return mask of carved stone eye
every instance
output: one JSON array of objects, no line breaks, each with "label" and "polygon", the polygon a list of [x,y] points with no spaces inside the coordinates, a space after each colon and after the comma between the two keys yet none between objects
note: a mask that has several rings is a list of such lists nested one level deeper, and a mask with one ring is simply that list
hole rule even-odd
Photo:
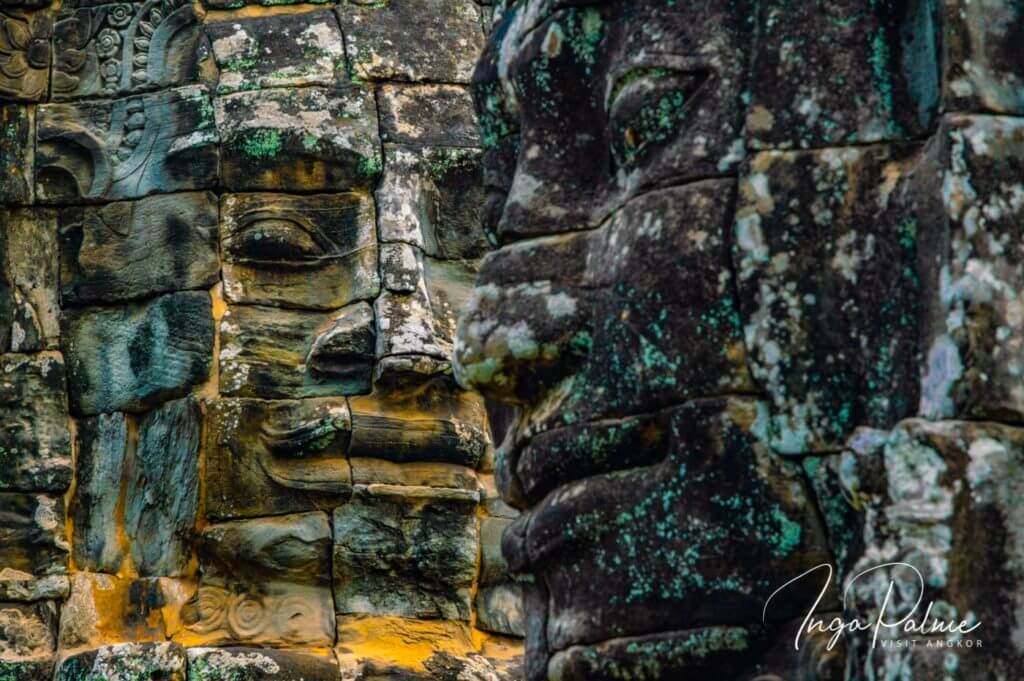
[{"label": "carved stone eye", "polygon": [[656,67],[632,69],[620,77],[613,87],[608,111],[613,155],[617,167],[629,171],[640,165],[653,149],[663,146],[678,136],[686,126],[690,111],[699,91],[710,75],[707,71],[685,71]]},{"label": "carved stone eye", "polygon": [[296,215],[257,212],[246,216],[236,233],[226,240],[226,248],[236,261],[254,264],[278,264],[316,262],[331,254],[330,248],[307,221]]}]

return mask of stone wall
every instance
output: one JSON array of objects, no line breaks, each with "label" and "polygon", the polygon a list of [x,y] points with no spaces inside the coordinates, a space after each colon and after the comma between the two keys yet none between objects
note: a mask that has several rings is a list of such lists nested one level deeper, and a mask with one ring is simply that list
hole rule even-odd
[{"label": "stone wall", "polygon": [[490,436],[482,401],[455,386],[450,366],[456,311],[469,293],[484,246],[476,221],[483,198],[479,139],[466,86],[485,38],[488,8],[467,0],[342,1],[321,3],[160,0],[5,0],[0,7],[0,479],[0,679],[115,679],[312,679],[514,678],[522,630],[517,593],[498,550],[500,532],[515,514],[492,492]]}]

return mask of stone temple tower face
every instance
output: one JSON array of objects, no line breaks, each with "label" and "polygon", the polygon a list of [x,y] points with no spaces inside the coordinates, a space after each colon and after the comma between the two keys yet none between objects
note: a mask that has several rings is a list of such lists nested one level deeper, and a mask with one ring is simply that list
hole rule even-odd
[{"label": "stone temple tower face", "polygon": [[[707,1],[564,2],[523,0],[502,5],[472,85],[484,143],[484,233],[492,246],[460,321],[455,351],[457,377],[507,415],[495,473],[503,498],[524,512],[503,537],[506,560],[526,577],[527,679],[564,681],[630,678],[840,679],[904,669],[915,678],[940,678],[952,665],[973,680],[996,668],[1009,679],[1022,651],[998,630],[1020,591],[1019,550],[979,546],[977,534],[989,521],[1004,530],[1015,526],[1008,500],[975,474],[987,465],[1015,486],[1020,450],[1017,296],[1024,272],[1011,226],[1024,217],[1024,204],[1015,201],[1024,152],[1024,58],[1013,41],[1024,15],[1018,2],[993,2],[985,14],[968,2],[822,3]],[[813,604],[824,618],[877,618],[889,579],[898,585],[901,613],[931,599],[951,619],[994,622],[989,633],[1013,651],[1008,659],[982,652],[936,653],[877,647],[860,635],[836,644],[808,635],[794,648],[801,622]],[[1005,584],[981,586],[972,575],[978,565],[1010,575]],[[786,582],[822,564],[832,567],[832,584],[823,571],[772,596]],[[888,562],[908,563],[874,573],[880,582],[853,579],[862,570]]]},{"label": "stone temple tower face", "polygon": [[477,226],[483,199],[481,148],[468,87],[491,10],[471,0],[315,1],[182,0],[3,0],[0,4],[0,679],[122,679],[429,679],[470,674],[515,679],[523,627],[518,591],[500,555],[500,533],[515,514],[492,490],[493,452],[483,399],[458,387],[450,370],[457,311],[469,296],[486,243]]}]

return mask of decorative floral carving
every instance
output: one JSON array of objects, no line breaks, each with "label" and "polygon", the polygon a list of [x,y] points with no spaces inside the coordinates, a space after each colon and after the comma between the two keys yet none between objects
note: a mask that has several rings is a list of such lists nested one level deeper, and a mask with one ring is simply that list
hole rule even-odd
[{"label": "decorative floral carving", "polygon": [[95,42],[97,55],[103,58],[113,57],[117,52],[121,45],[121,36],[117,31],[111,28],[105,28],[98,32]]},{"label": "decorative floral carving", "polygon": [[[121,3],[93,8],[69,8],[62,15],[57,27],[54,91],[57,97],[82,96],[99,93],[110,95],[184,83],[194,79],[197,73],[195,48],[199,33],[191,4],[183,0],[151,0],[140,4]],[[150,54],[152,44],[163,45],[159,54]]]},{"label": "decorative floral carving", "polygon": [[49,40],[52,29],[52,16],[47,12],[30,13],[8,10],[0,12],[0,94],[17,98],[38,99],[45,95],[50,54]]}]

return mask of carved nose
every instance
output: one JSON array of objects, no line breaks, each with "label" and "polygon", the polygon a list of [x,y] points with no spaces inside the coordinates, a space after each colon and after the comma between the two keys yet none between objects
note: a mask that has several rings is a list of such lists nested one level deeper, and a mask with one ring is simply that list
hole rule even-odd
[{"label": "carved nose", "polygon": [[306,358],[307,371],[314,379],[323,381],[344,379],[362,373],[375,356],[375,328],[373,311],[367,303],[358,303],[344,309],[325,326],[321,328],[313,340]]}]

